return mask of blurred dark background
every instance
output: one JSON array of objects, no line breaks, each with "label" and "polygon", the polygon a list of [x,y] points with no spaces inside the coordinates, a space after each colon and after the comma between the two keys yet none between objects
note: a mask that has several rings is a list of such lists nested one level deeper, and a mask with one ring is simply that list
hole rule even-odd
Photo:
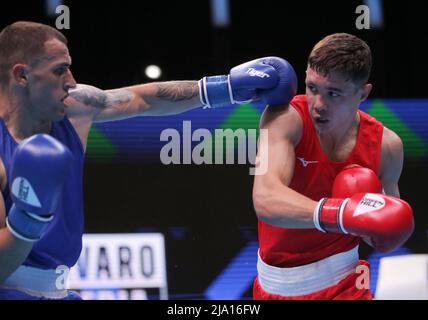
[{"label": "blurred dark background", "polygon": [[[356,6],[367,3],[363,1],[332,1],[302,2],[296,1],[279,3],[274,0],[230,1],[229,13],[230,25],[226,27],[213,27],[209,0],[177,1],[77,1],[62,1],[71,9],[71,29],[63,31],[69,39],[70,52],[74,60],[73,71],[80,82],[85,82],[107,88],[147,81],[141,69],[148,64],[155,63],[163,67],[165,80],[180,79],[198,79],[207,74],[223,74],[233,66],[251,59],[271,55],[281,56],[289,60],[298,72],[300,83],[303,79],[307,57],[313,45],[323,37],[333,32],[349,32],[361,37],[371,46],[374,59],[372,81],[374,85],[373,97],[426,97],[424,76],[428,71],[428,64],[424,43],[428,35],[425,6],[421,1],[411,1],[398,5],[388,1],[379,1],[383,9],[383,27],[359,30],[354,26],[358,16],[355,12]],[[56,16],[50,17],[46,15],[46,1],[9,2],[0,13],[0,28],[14,21],[27,19],[55,25]]]},{"label": "blurred dark background", "polygon": [[[374,86],[371,98],[427,98],[426,79],[428,72],[428,61],[424,43],[428,37],[425,6],[422,1],[408,1],[399,5],[391,1],[380,1],[383,9],[383,27],[357,31],[355,9],[362,1],[230,1],[230,26],[218,28],[212,25],[210,1],[64,1],[71,13],[71,29],[62,31],[69,38],[69,47],[73,62],[72,69],[77,82],[90,84],[106,89],[150,81],[144,74],[144,67],[154,63],[162,67],[163,74],[159,81],[170,80],[198,79],[206,75],[224,74],[233,66],[254,58],[271,55],[284,57],[294,66],[299,78],[299,92],[304,93],[303,82],[307,56],[315,43],[329,33],[348,32],[362,37],[372,48],[374,62],[371,80]],[[252,206],[251,194],[253,177],[248,174],[248,166],[165,166],[158,164],[100,163],[88,160],[85,169],[86,232],[102,233],[113,232],[160,231],[166,236],[169,291],[172,297],[183,298],[200,297],[211,282],[246,243],[256,239],[256,218]],[[416,217],[416,231],[406,246],[413,252],[427,252],[427,233],[428,219],[425,210],[425,186],[428,179],[426,157],[424,161],[407,159],[400,183],[402,197],[412,203]],[[55,25],[56,16],[47,16],[45,1],[9,2],[0,12],[0,28],[18,20],[30,20]],[[370,255],[371,249],[364,246],[360,249],[363,256]],[[244,296],[251,295],[249,287]]]}]

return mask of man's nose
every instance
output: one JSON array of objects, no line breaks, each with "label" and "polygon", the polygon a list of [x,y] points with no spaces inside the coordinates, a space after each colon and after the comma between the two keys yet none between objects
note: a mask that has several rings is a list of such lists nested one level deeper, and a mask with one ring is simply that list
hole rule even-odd
[{"label": "man's nose", "polygon": [[317,112],[323,112],[327,109],[327,105],[325,101],[321,95],[322,94],[318,94],[315,99],[314,108]]},{"label": "man's nose", "polygon": [[69,73],[67,76],[66,80],[64,84],[64,90],[68,92],[69,89],[75,88],[77,83],[76,82],[73,75],[72,74],[70,70]]}]

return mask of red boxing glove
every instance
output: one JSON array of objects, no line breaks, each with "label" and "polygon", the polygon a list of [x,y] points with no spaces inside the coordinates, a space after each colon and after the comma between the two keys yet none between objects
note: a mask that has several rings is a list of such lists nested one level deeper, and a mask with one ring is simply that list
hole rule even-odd
[{"label": "red boxing glove", "polygon": [[367,192],[372,193],[383,193],[383,188],[381,183],[374,171],[368,168],[365,168],[355,164],[353,164],[345,167],[336,177],[333,183],[332,192],[332,198],[346,198],[351,196],[357,193]]},{"label": "red boxing glove", "polygon": [[[325,198],[320,201],[314,213],[314,223],[317,229],[324,232],[348,233],[362,237],[378,250],[384,252],[391,251],[400,246],[409,238],[413,231],[414,227],[413,212],[408,203],[400,199],[382,194],[369,193],[383,190],[380,182],[372,170],[354,165],[346,168],[336,178],[333,184],[333,198],[329,199]],[[342,199],[349,196],[350,198]]]},{"label": "red boxing glove", "polygon": [[[371,193],[383,193],[383,188],[381,183],[374,171],[368,168],[361,167],[360,165],[352,164],[343,168],[343,169],[336,177],[333,183],[332,190],[332,198],[346,198],[358,193],[368,192]],[[375,248],[376,248],[371,238],[362,236],[363,241]]]}]

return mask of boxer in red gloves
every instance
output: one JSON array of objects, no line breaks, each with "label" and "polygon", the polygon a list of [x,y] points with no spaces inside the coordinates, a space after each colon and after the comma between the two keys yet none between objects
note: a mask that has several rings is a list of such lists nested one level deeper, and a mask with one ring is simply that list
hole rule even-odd
[{"label": "boxer in red gloves", "polygon": [[403,244],[412,233],[414,226],[412,208],[404,201],[399,199],[398,181],[403,167],[403,148],[401,140],[396,134],[369,115],[359,110],[359,106],[369,95],[372,85],[368,82],[372,61],[370,48],[364,41],[352,35],[341,33],[328,36],[316,44],[309,56],[305,82],[307,94],[295,96],[288,104],[267,107],[260,120],[260,129],[267,129],[268,135],[260,137],[257,163],[267,154],[268,167],[266,174],[254,176],[253,203],[258,218],[259,240],[258,276],[254,282],[254,299],[372,299],[370,290],[357,285],[359,266],[368,266],[367,262],[359,260],[358,247],[361,238],[380,251],[391,251]]},{"label": "boxer in red gloves", "polygon": [[373,171],[369,169],[353,165],[345,168],[336,178],[333,184],[332,199],[325,198],[321,200],[314,213],[314,224],[320,231],[350,234],[363,237],[366,242],[378,250],[386,252],[391,251],[404,243],[410,236],[414,228],[414,224],[412,210],[408,203],[400,199],[380,194],[382,190],[382,185]]}]

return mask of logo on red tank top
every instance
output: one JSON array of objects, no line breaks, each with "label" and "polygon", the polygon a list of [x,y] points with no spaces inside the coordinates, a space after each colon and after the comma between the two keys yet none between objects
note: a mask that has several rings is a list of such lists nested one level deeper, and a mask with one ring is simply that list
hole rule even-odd
[{"label": "logo on red tank top", "polygon": [[310,164],[317,163],[319,162],[316,160],[306,160],[302,157],[297,157],[302,163],[303,167],[307,167],[309,163]]}]

